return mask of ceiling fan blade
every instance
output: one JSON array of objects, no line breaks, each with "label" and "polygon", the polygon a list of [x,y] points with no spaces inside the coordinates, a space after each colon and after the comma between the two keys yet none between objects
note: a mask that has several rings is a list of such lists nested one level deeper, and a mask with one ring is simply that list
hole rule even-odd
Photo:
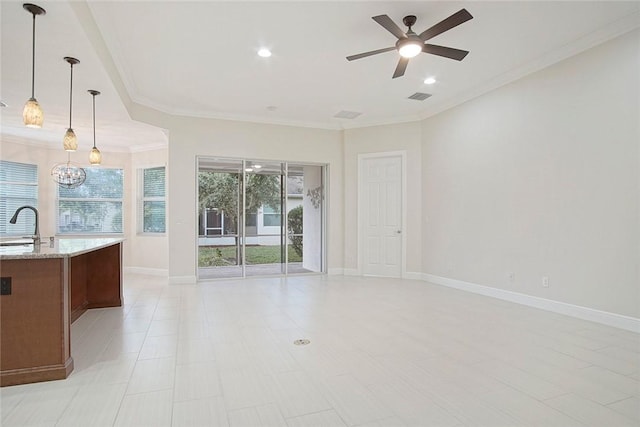
[{"label": "ceiling fan blade", "polygon": [[346,57],[347,60],[350,61],[382,53],[394,50],[396,50],[396,49],[395,45],[394,47],[390,47],[376,50],[358,54]]},{"label": "ceiling fan blade", "polygon": [[462,9],[435,25],[418,35],[424,42],[465,22],[473,18],[473,17],[466,9]]},{"label": "ceiling fan blade", "polygon": [[387,15],[380,15],[372,17],[373,21],[374,20],[383,27],[399,39],[406,38],[405,32],[400,29]]},{"label": "ceiling fan blade", "polygon": [[409,61],[409,58],[401,57],[398,63],[392,78],[396,78],[404,75],[406,69]]},{"label": "ceiling fan blade", "polygon": [[466,57],[469,52],[464,50],[441,46],[429,44],[425,44],[423,47],[423,52],[440,56],[460,61]]}]

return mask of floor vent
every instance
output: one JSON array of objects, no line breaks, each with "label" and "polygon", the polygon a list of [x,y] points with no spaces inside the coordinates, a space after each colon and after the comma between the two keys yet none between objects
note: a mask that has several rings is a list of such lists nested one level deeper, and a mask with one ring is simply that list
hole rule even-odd
[{"label": "floor vent", "polygon": [[301,346],[302,345],[306,345],[310,343],[310,340],[306,339],[299,339],[294,341],[294,344],[297,345]]},{"label": "floor vent", "polygon": [[409,99],[423,101],[432,96],[431,94],[417,92],[412,95],[407,98]]}]

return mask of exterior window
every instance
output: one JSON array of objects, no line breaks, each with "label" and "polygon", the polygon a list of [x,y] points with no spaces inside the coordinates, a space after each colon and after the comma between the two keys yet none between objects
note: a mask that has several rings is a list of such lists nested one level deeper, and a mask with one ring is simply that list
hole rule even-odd
[{"label": "exterior window", "polygon": [[141,206],[141,219],[142,229],[138,231],[145,233],[165,233],[166,229],[165,174],[165,167],[154,167],[140,170],[142,195]]},{"label": "exterior window", "polygon": [[17,208],[24,205],[29,205],[37,208],[38,196],[37,169],[37,165],[12,162],[8,161],[0,161],[0,234],[11,236],[16,235],[24,236],[33,234],[35,226],[35,216],[31,211],[27,210],[23,211],[18,217],[16,224],[8,224],[10,220]]},{"label": "exterior window", "polygon": [[271,207],[267,205],[263,205],[263,226],[281,226],[281,217],[280,212],[275,210]]},{"label": "exterior window", "polygon": [[123,169],[87,168],[86,173],[87,177],[84,184],[76,188],[70,189],[58,187],[58,234],[119,234],[123,232]]},{"label": "exterior window", "polygon": [[205,231],[204,235],[208,236],[215,235],[220,235],[224,234],[224,213],[220,211],[216,208],[206,208],[204,217],[205,219],[204,229]]}]

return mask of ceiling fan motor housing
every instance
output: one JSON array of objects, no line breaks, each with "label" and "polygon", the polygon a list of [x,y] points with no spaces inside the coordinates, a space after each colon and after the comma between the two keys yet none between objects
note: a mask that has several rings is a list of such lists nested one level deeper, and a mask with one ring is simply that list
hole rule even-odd
[{"label": "ceiling fan motor housing", "polygon": [[411,28],[415,23],[417,19],[415,15],[408,15],[403,18],[403,22],[405,26],[409,27],[409,30],[411,30]]}]

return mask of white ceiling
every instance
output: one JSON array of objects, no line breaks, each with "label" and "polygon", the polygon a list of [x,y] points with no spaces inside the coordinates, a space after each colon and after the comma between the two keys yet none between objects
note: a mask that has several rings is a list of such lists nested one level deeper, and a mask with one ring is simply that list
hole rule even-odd
[{"label": "white ceiling", "polygon": [[[30,93],[31,18],[19,2],[1,2],[2,43],[1,99],[10,106],[2,109],[2,134],[61,144],[68,119],[69,66],[61,58],[73,55],[82,61],[74,70],[74,126],[83,144],[91,146],[91,98],[85,90],[96,89],[104,93],[97,98],[98,145],[121,151],[166,143],[166,135],[157,128],[132,121],[116,89],[122,81],[128,97],[133,102],[171,114],[256,121],[335,129],[419,119],[436,113],[555,62],[640,25],[640,1],[627,2],[505,2],[291,1],[273,2],[165,1],[147,2],[121,1],[89,2],[86,15],[66,2],[38,1],[48,14],[37,18],[37,47],[36,96],[45,110],[45,127],[40,130],[25,129],[21,124],[21,109]],[[350,62],[345,56],[394,45],[395,38],[370,18],[385,13],[401,26],[402,17],[411,13],[418,17],[414,30],[418,33],[465,7],[475,18],[429,41],[433,43],[471,51],[462,63],[424,53],[411,60],[404,78],[391,79],[399,55],[394,51]],[[353,120],[332,117],[341,109],[363,113]],[[415,92],[427,92],[433,96],[422,102],[406,99]],[[259,58],[255,52],[264,45],[273,51],[272,58]],[[439,82],[429,87],[422,82],[427,76],[435,76]]]}]

